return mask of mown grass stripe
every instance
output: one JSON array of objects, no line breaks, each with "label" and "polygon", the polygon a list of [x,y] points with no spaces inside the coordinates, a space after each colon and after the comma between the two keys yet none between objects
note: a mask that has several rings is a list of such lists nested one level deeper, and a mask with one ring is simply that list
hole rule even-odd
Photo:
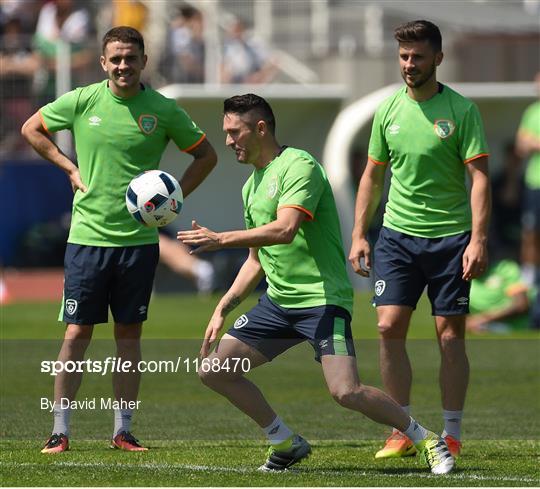
[{"label": "mown grass stripe", "polygon": [[[263,474],[254,467],[230,467],[203,465],[188,464],[148,463],[134,464],[118,463],[114,464],[102,462],[77,462],[61,461],[52,463],[14,462],[0,462],[0,467],[12,468],[27,467],[64,467],[68,468],[137,469],[164,470],[180,470],[202,472],[217,472],[251,474]],[[540,478],[517,477],[511,476],[487,476],[462,472],[455,473],[443,476],[434,475],[429,473],[405,472],[400,474],[386,473],[379,474],[384,478],[405,478],[405,477],[442,480],[450,479],[483,481],[516,482],[529,483],[540,482]],[[351,471],[307,469],[299,467],[288,470],[284,472],[264,473],[274,477],[284,473],[290,475],[296,473],[306,475],[310,474],[335,476],[344,475],[350,475]],[[353,472],[357,476],[375,476],[373,472],[359,470]]]}]

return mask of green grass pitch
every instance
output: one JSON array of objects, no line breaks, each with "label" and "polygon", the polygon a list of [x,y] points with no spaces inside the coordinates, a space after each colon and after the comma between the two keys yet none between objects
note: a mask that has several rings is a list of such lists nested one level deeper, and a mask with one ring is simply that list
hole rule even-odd
[{"label": "green grass pitch", "polygon": [[[249,374],[287,423],[313,443],[313,454],[307,461],[282,474],[266,474],[255,471],[264,459],[266,446],[257,426],[226,401],[200,384],[195,373],[183,363],[176,373],[147,373],[142,376],[140,409],[135,413],[133,431],[151,450],[145,453],[128,453],[107,449],[112,427],[112,411],[99,409],[74,411],[72,415],[71,451],[51,457],[38,453],[51,428],[51,414],[41,408],[40,398],[52,398],[53,377],[40,371],[41,361],[56,359],[64,327],[55,323],[58,307],[54,304],[22,304],[5,306],[0,310],[1,335],[0,368],[0,485],[7,486],[536,486],[540,485],[539,465],[540,441],[540,335],[532,331],[505,336],[471,337],[467,343],[472,372],[463,425],[464,450],[452,475],[434,477],[414,458],[376,462],[373,456],[387,434],[387,429],[335,404],[327,393],[319,367],[308,344],[301,345]],[[193,360],[197,355],[201,336],[218,297],[176,296],[155,296],[144,332],[143,353],[144,360]],[[439,357],[428,305],[424,298],[413,318],[408,345],[414,371],[412,399],[413,413],[421,423],[439,432],[442,428],[438,374]],[[357,294],[353,324],[360,375],[364,382],[380,387],[375,312],[369,305],[369,294]],[[111,376],[87,373],[77,399],[111,398]],[[87,357],[99,359],[114,355],[111,326],[97,326]],[[255,296],[238,308],[238,314],[256,302]]]}]

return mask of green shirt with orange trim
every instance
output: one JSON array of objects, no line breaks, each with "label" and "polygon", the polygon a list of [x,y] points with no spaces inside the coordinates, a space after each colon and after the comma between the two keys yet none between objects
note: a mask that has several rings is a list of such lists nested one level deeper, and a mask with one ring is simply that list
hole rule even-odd
[{"label": "green shirt with orange trim", "polygon": [[402,87],[393,95],[384,101],[375,114],[368,151],[369,158],[375,163],[384,164],[390,162],[392,174],[389,195],[384,216],[384,226],[410,235],[432,238],[454,235],[471,230],[471,210],[465,182],[465,164],[488,153],[482,121],[477,107],[474,103],[446,86],[440,85],[439,92],[429,100],[417,103],[407,93],[407,87]]},{"label": "green shirt with orange trim", "polygon": [[156,229],[143,227],[130,216],[125,204],[125,192],[132,178],[145,171],[157,169],[166,146],[171,138],[181,151],[187,151],[197,146],[206,136],[176,102],[145,86],[132,98],[121,98],[113,95],[106,80],[67,93],[40,110],[44,127],[51,132],[67,129],[71,131],[75,141],[78,164],[82,180],[89,190],[85,193],[78,191],[74,195],[69,243],[94,246],[131,246],[158,243],[158,233]]},{"label": "green shirt with orange trim", "polygon": [[332,190],[323,167],[308,152],[288,147],[264,168],[255,170],[245,184],[242,191],[245,223],[248,229],[261,226],[276,220],[278,208],[293,207],[306,213],[307,217],[302,223],[292,243],[260,247],[258,255],[268,283],[268,296],[278,305],[288,308],[301,308],[325,305],[336,305],[344,308],[352,314],[353,298],[352,286],[347,274],[338,214]]},{"label": "green shirt with orange trim", "polygon": [[[537,101],[528,107],[523,116],[519,127],[519,131],[524,133],[528,136],[540,141],[540,101]],[[525,182],[527,186],[532,189],[540,189],[540,151],[535,151],[529,158],[525,175]]]}]

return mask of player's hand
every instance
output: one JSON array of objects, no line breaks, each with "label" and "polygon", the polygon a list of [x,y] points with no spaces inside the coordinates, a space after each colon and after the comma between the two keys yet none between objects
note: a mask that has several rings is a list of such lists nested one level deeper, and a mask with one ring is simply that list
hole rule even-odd
[{"label": "player's hand", "polygon": [[482,275],[486,271],[488,260],[487,248],[485,244],[478,241],[471,241],[465,250],[462,261],[463,273],[462,278],[467,281],[469,281]]},{"label": "player's hand", "polygon": [[473,315],[467,316],[466,321],[466,330],[476,333],[485,333],[487,330],[487,323],[489,322],[488,318],[481,314],[477,314]]},{"label": "player's hand", "polygon": [[[364,277],[369,277],[371,266],[371,252],[369,242],[364,238],[355,238],[353,240],[349,256],[349,260],[355,272],[356,273]],[[364,267],[362,267],[362,261],[363,259]]]},{"label": "player's hand", "polygon": [[197,248],[190,251],[190,254],[198,254],[202,252],[220,249],[221,245],[219,237],[219,233],[214,232],[207,228],[200,226],[194,219],[192,222],[192,230],[180,231],[177,234],[177,239],[183,243],[190,246],[196,246]]},{"label": "player's hand", "polygon": [[87,192],[87,188],[83,183],[80,174],[79,169],[75,167],[75,169],[69,173],[69,177],[73,192],[75,193],[77,190],[81,190],[84,194],[85,193]]},{"label": "player's hand", "polygon": [[202,345],[200,351],[200,357],[205,358],[209,355],[211,348],[223,326],[225,320],[224,317],[218,316],[212,316],[212,317],[207,327]]}]

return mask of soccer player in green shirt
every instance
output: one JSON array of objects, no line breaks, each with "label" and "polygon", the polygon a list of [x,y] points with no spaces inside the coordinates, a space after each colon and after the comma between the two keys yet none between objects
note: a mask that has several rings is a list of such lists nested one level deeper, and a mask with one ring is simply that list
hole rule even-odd
[{"label": "soccer player in green shirt", "polygon": [[[227,146],[234,150],[239,163],[254,165],[254,171],[243,187],[244,216],[247,229],[217,233],[193,223],[192,230],[178,232],[178,238],[186,244],[198,247],[196,252],[235,247],[249,247],[249,254],[231,287],[218,304],[207,327],[201,353],[208,363],[200,366],[199,374],[206,385],[224,396],[259,425],[270,442],[268,457],[261,470],[283,470],[309,455],[312,449],[306,440],[292,431],[269,405],[257,387],[244,377],[245,369],[238,366],[238,359],[254,368],[272,360],[289,348],[304,341],[309,341],[322,368],[331,395],[342,406],[362,413],[377,422],[396,427],[410,435],[434,474],[448,473],[455,463],[443,439],[422,427],[411,418],[388,396],[378,389],[361,384],[358,375],[351,329],[353,290],[346,271],[339,220],[331,187],[322,166],[307,152],[278,144],[275,135],[275,119],[271,108],[265,100],[251,93],[224,100],[224,126]],[[254,308],[239,316],[211,354],[210,349],[224,325],[227,316],[257,285],[265,276],[269,287]]]},{"label": "soccer player in green shirt", "polygon": [[[425,19],[400,25],[394,33],[399,45],[399,63],[405,86],[381,104],[374,117],[366,167],[359,185],[349,259],[356,273],[368,277],[372,262],[370,245],[366,238],[370,221],[380,202],[386,168],[391,165],[392,177],[382,228],[374,252],[375,295],[380,339],[380,369],[385,389],[402,407],[405,412],[409,413],[412,372],[405,344],[411,316],[425,287],[431,302],[441,354],[440,377],[444,422],[443,436],[453,454],[458,455],[461,447],[460,432],[463,407],[469,378],[469,366],[465,348],[465,319],[468,312],[470,281],[484,272],[487,264],[486,240],[490,206],[488,170],[488,152],[481,119],[477,107],[470,101],[436,80],[436,69],[443,60],[441,33],[437,26]],[[380,458],[414,455],[416,449],[407,436],[395,429],[383,449],[375,455]],[[470,200],[465,185],[465,172],[471,180]]]},{"label": "soccer player in green shirt", "polygon": [[535,288],[526,285],[522,279],[519,264],[509,258],[491,264],[484,275],[471,281],[470,306],[471,313],[467,318],[466,325],[468,331],[480,333],[490,331],[502,333],[514,330],[527,330],[530,326],[528,314],[531,305],[534,301],[537,294]]},{"label": "soccer player in green shirt", "polygon": [[[529,106],[523,115],[516,137],[516,148],[519,155],[528,159],[525,177],[525,193],[523,203],[521,260],[523,277],[528,286],[534,285],[540,290],[540,100],[538,100]],[[531,321],[536,328],[540,327],[540,293],[532,307]],[[540,71],[535,79],[539,96],[540,94]]]},{"label": "soccer player in green shirt", "polygon": [[[178,107],[174,101],[141,84],[140,78],[147,61],[142,35],[131,27],[114,27],[103,37],[101,64],[109,78],[102,82],[76,89],[43,107],[23,125],[22,134],[40,155],[67,173],[74,191],[72,219],[65,258],[64,300],[59,319],[67,324],[58,362],[81,361],[91,339],[94,325],[107,322],[109,306],[114,319],[114,334],[117,346],[116,357],[132,365],[128,372],[113,372],[113,392],[119,408],[114,411],[115,422],[111,446],[130,451],[146,451],[132,435],[130,429],[132,413],[137,398],[140,380],[137,368],[141,358],[140,343],[143,322],[146,318],[159,253],[157,230],[143,227],[130,216],[125,205],[125,191],[131,179],[143,171],[157,169],[162,155],[171,138],[179,149],[192,155],[194,159],[180,181],[184,196],[189,195],[204,179],[216,164],[217,157],[210,143],[184,110]],[[82,373],[61,371],[55,378],[54,397],[54,424],[52,434],[41,453],[58,453],[69,449],[69,402],[74,399],[82,378]],[[77,165],[51,140],[50,133],[69,128],[76,142]]]}]

